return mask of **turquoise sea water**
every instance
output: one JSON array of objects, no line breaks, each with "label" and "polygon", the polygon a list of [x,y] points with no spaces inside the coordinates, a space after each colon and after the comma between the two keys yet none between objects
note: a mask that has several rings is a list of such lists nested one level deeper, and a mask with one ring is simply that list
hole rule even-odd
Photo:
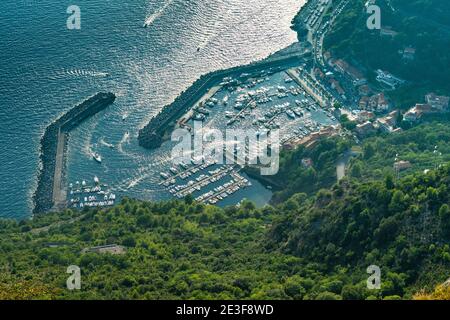
[{"label": "turquoise sea water", "polygon": [[[47,125],[70,108],[99,91],[111,91],[117,95],[117,100],[110,108],[82,124],[70,137],[68,181],[91,179],[96,176],[113,187],[118,194],[144,199],[163,199],[169,196],[154,185],[159,179],[159,168],[169,161],[170,146],[166,146],[155,152],[146,151],[139,147],[136,140],[138,130],[166,104],[170,102],[202,74],[218,69],[230,67],[260,59],[296,41],[296,34],[290,30],[290,21],[305,1],[299,0],[144,0],[128,1],[108,0],[1,0],[0,8],[0,217],[24,218],[30,215],[39,164],[39,141]],[[81,30],[67,30],[66,25],[67,15],[66,10],[69,5],[78,5],[81,10]],[[268,195],[261,186],[247,191],[257,201],[265,201]],[[100,166],[91,159],[90,151],[100,152],[105,160]],[[148,28],[142,28],[145,21],[149,22]],[[122,115],[128,115],[124,122]]]}]

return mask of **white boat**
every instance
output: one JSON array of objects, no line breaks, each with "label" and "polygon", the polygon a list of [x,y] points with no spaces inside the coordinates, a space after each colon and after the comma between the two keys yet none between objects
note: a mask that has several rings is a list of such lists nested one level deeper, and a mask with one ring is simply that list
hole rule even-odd
[{"label": "white boat", "polygon": [[94,180],[95,184],[99,184],[99,179],[96,175],[94,178]]},{"label": "white boat", "polygon": [[166,179],[170,178],[170,175],[166,174],[168,173],[161,172],[160,174],[162,178]]},{"label": "white boat", "polygon": [[303,114],[300,108],[296,108],[294,109],[293,110],[293,111],[297,116],[301,117]]},{"label": "white boat", "polygon": [[122,115],[122,121],[125,121],[128,117],[128,113],[127,115],[126,113]]},{"label": "white boat", "polygon": [[93,152],[92,155],[92,156],[96,162],[97,161],[99,163],[103,162],[102,161],[102,158],[101,157],[97,152]]},{"label": "white boat", "polygon": [[295,115],[293,111],[291,110],[286,110],[286,114],[287,114],[289,118],[294,119],[295,119]]}]

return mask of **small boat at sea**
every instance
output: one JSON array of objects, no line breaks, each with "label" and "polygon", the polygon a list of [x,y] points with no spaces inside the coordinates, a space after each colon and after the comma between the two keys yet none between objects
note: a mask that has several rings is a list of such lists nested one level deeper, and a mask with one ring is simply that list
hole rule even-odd
[{"label": "small boat at sea", "polygon": [[122,121],[125,121],[128,117],[128,113],[127,115],[126,113],[122,115]]},{"label": "small boat at sea", "polygon": [[102,161],[102,157],[97,152],[93,152],[92,155],[93,159],[99,163],[103,162]]}]

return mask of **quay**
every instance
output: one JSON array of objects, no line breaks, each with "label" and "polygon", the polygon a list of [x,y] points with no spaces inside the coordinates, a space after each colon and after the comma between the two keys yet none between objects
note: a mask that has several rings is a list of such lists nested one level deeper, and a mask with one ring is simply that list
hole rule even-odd
[{"label": "quay", "polygon": [[307,93],[313,97],[319,104],[322,108],[327,107],[325,106],[329,105],[329,100],[325,98],[321,95],[315,92],[314,91],[308,83],[308,82],[303,79],[295,69],[290,69],[285,72],[297,83],[297,84],[304,88]]}]

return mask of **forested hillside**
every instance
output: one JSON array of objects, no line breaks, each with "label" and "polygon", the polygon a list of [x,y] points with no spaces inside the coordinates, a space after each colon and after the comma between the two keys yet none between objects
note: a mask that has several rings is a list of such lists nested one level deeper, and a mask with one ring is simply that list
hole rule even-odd
[{"label": "forested hillside", "polygon": [[[450,277],[450,191],[450,167],[444,156],[437,161],[432,151],[435,144],[448,155],[449,139],[445,124],[433,123],[414,128],[397,135],[369,139],[362,146],[363,153],[352,161],[349,177],[331,187],[307,194],[299,176],[299,158],[309,156],[317,160],[310,169],[323,173],[335,170],[333,158],[350,146],[348,141],[324,141],[311,150],[294,150],[283,154],[283,169],[280,177],[290,177],[281,191],[279,203],[259,209],[249,202],[244,202],[238,207],[219,208],[194,202],[190,199],[153,203],[125,199],[115,208],[104,210],[67,211],[39,216],[27,221],[0,220],[0,299],[80,299],[375,299],[430,298],[436,285],[441,284]],[[401,173],[399,181],[392,174],[392,160],[389,155],[397,150],[414,161],[412,169]],[[382,270],[382,290],[368,290],[366,267],[377,264]],[[66,290],[67,268],[70,264],[81,267],[81,290]],[[122,248],[118,254],[90,252],[85,249],[114,243]],[[359,177],[354,166],[362,166]],[[332,166],[326,170],[320,166]],[[424,174],[423,168],[431,169]]]}]

